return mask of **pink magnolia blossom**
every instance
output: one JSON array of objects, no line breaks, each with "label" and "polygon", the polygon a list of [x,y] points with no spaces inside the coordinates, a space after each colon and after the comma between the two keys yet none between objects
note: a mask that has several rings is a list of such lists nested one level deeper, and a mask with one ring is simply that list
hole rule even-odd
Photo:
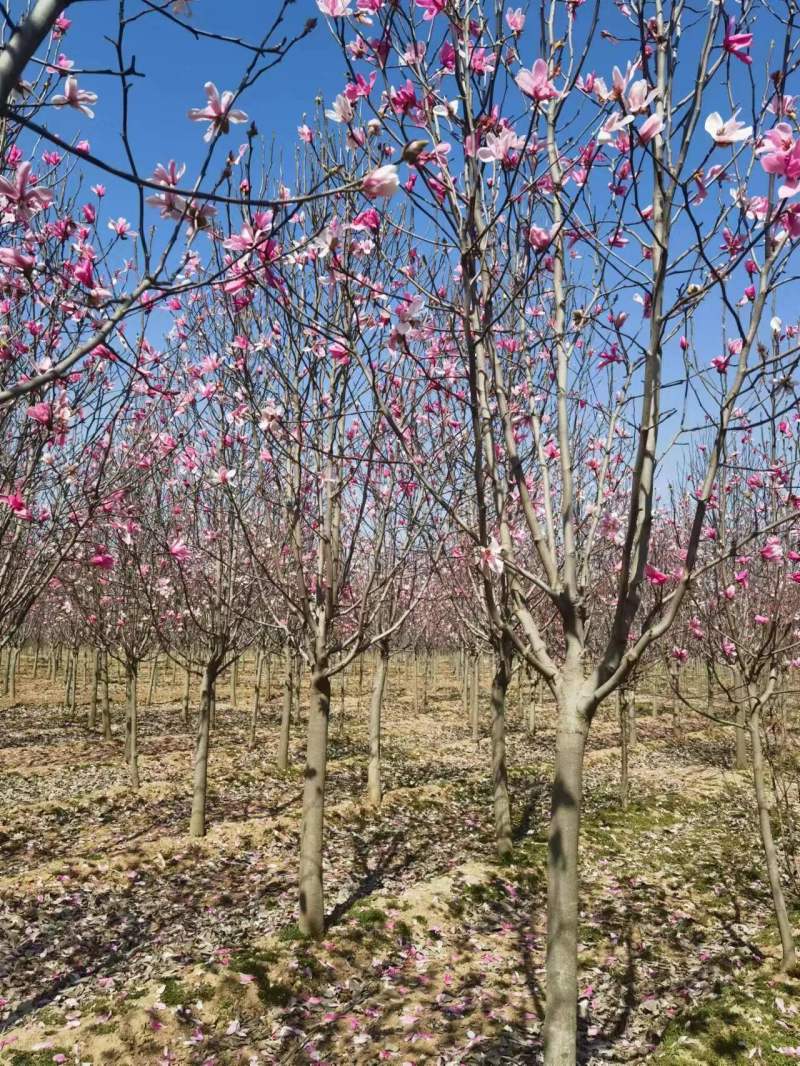
[{"label": "pink magnolia blossom", "polygon": [[215,84],[209,81],[205,83],[204,88],[209,103],[203,108],[194,108],[189,110],[188,117],[193,121],[207,121],[209,125],[204,136],[205,142],[210,142],[215,135],[229,132],[231,122],[236,124],[246,122],[248,117],[243,111],[232,108],[234,93],[228,90],[220,94]]},{"label": "pink magnolia blossom", "polygon": [[504,569],[504,563],[502,557],[502,550],[500,545],[493,535],[488,546],[482,546],[480,549],[480,560],[482,565],[498,576],[502,574]]},{"label": "pink magnolia blossom", "polygon": [[524,68],[519,71],[515,79],[518,86],[522,92],[536,102],[542,102],[559,97],[559,93],[548,75],[548,65],[544,59],[539,58],[534,63],[531,70]]},{"label": "pink magnolia blossom", "polygon": [[656,113],[649,116],[638,128],[638,132],[640,143],[644,145],[648,144],[655,136],[662,132],[664,125],[663,117],[660,114]]},{"label": "pink magnolia blossom", "polygon": [[89,118],[94,118],[94,112],[89,105],[96,103],[98,96],[95,92],[79,89],[77,78],[71,75],[65,81],[63,94],[57,94],[52,97],[52,104],[58,108],[68,106],[80,111]]},{"label": "pink magnolia blossom", "polygon": [[16,217],[20,221],[28,221],[37,213],[49,207],[53,199],[53,193],[49,190],[37,186],[31,172],[31,163],[26,161],[19,164],[12,180],[0,176],[0,196],[5,199],[8,210],[3,212],[4,220],[10,221]]},{"label": "pink magnolia blossom", "polygon": [[688,661],[689,655],[687,648],[678,647],[674,647],[671,653],[671,657],[680,663],[685,663]]},{"label": "pink magnolia blossom", "polygon": [[424,10],[423,21],[432,21],[436,16],[444,11],[445,5],[445,0],[416,0],[416,5]]},{"label": "pink magnolia blossom", "polygon": [[191,551],[183,539],[179,537],[169,545],[169,552],[170,556],[179,562],[185,562],[189,560],[191,556]]},{"label": "pink magnolia blossom", "polygon": [[513,9],[509,8],[505,14],[505,21],[510,31],[516,35],[522,32],[525,22],[525,16],[521,8]]},{"label": "pink magnolia blossom", "polygon": [[705,120],[704,128],[719,147],[727,147],[746,140],[752,135],[752,126],[746,126],[737,119],[740,109],[737,109],[730,119],[724,121],[718,112],[711,112]]},{"label": "pink magnolia blossom", "polygon": [[53,410],[51,404],[44,402],[40,402],[29,407],[26,412],[26,416],[39,424],[49,428],[52,424],[53,420]]},{"label": "pink magnolia blossom", "polygon": [[660,570],[654,566],[648,563],[645,567],[645,576],[649,584],[655,587],[663,586],[668,582],[668,574]]},{"label": "pink magnolia blossom", "polygon": [[736,33],[736,19],[732,15],[728,20],[726,32],[723,41],[723,47],[725,51],[747,65],[752,64],[752,57],[744,51],[751,46],[753,38],[753,33]]},{"label": "pink magnolia blossom", "polygon": [[33,269],[35,262],[34,258],[23,253],[20,249],[14,248],[0,248],[0,265],[10,269],[18,270],[24,273],[30,273]]},{"label": "pink magnolia blossom", "polygon": [[397,168],[394,164],[387,164],[370,171],[362,180],[362,191],[367,198],[371,200],[378,198],[391,198],[399,189],[399,178]]},{"label": "pink magnolia blossom", "polygon": [[17,518],[24,521],[29,521],[34,517],[22,497],[16,491],[4,495],[0,495],[0,501],[6,505]]},{"label": "pink magnolia blossom", "polygon": [[132,230],[127,220],[123,216],[116,219],[109,220],[108,224],[108,228],[113,232],[122,240],[136,237],[138,234]]},{"label": "pink magnolia blossom", "polygon": [[96,568],[110,571],[115,566],[115,559],[104,547],[100,547],[90,559],[90,565]]},{"label": "pink magnolia blossom", "polygon": [[764,560],[770,562],[781,562],[784,557],[784,553],[782,543],[778,537],[773,536],[767,538],[765,545],[761,548],[759,553]]},{"label": "pink magnolia blossom", "polygon": [[346,17],[351,14],[351,9],[346,0],[317,0],[318,9],[325,15],[333,18]]}]

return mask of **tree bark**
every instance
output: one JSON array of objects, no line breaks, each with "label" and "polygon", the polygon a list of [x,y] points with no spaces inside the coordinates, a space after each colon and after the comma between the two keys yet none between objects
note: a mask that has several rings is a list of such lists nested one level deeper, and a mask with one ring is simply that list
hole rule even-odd
[{"label": "tree bark", "polygon": [[627,810],[629,802],[629,741],[631,721],[631,713],[629,704],[632,702],[630,689],[624,685],[618,692],[618,702],[620,733],[621,755],[620,784],[620,805],[623,810]]},{"label": "tree bark", "polygon": [[782,949],[781,969],[788,972],[797,970],[797,959],[791,922],[789,917],[781,884],[780,865],[771,827],[760,726],[760,709],[757,705],[749,714],[749,728],[751,743],[753,777],[757,804],[760,836],[765,855],[767,870]]},{"label": "tree bark", "polygon": [[389,650],[381,648],[376,663],[370,707],[369,728],[369,747],[367,797],[370,804],[377,807],[382,801],[381,758],[381,721],[384,692],[389,660]]},{"label": "tree bark", "polygon": [[190,836],[201,837],[206,834],[206,817],[208,762],[210,741],[211,709],[216,677],[216,665],[212,662],[205,664],[202,681],[195,747],[193,771],[193,793],[190,823]]},{"label": "tree bark", "polygon": [[747,711],[745,705],[740,702],[737,706],[736,716],[735,737],[735,768],[739,770],[747,769],[748,763],[746,739],[747,725]]},{"label": "tree bark", "polygon": [[510,674],[510,660],[499,654],[497,659],[491,692],[491,707],[492,711],[491,732],[493,797],[493,804],[497,852],[500,858],[507,858],[512,853],[512,837],[511,814],[507,777],[505,722],[505,706]]},{"label": "tree bark", "polygon": [[277,757],[277,766],[279,770],[284,771],[288,770],[289,741],[290,737],[291,719],[294,690],[294,659],[290,648],[287,644],[285,655],[285,675],[279,741]]},{"label": "tree bark", "polygon": [[255,747],[258,716],[260,705],[260,692],[265,662],[265,655],[259,650],[257,653],[257,659],[255,669],[255,678],[252,699],[251,712],[250,735],[249,745],[252,750]]},{"label": "tree bark", "polygon": [[158,655],[154,659],[152,664],[148,691],[147,706],[152,707],[153,705],[155,690],[157,680],[158,664]]},{"label": "tree bark", "polygon": [[133,788],[138,788],[140,783],[138,765],[138,722],[137,687],[138,663],[128,661],[126,665],[126,685],[127,705],[126,728],[126,751],[130,782]]},{"label": "tree bark", "polygon": [[473,661],[473,674],[471,690],[471,716],[472,738],[478,744],[480,737],[479,704],[480,656],[476,654]]},{"label": "tree bark", "polygon": [[555,774],[553,787],[547,862],[548,881],[546,982],[547,997],[544,1030],[544,1066],[574,1066],[576,1061],[577,1017],[578,852],[583,785],[583,766],[586,726],[577,711],[575,696],[568,691],[559,694],[559,719],[557,733]]},{"label": "tree bark", "polygon": [[301,829],[300,860],[300,913],[299,926],[302,934],[319,939],[324,933],[324,907],[322,870],[323,850],[324,804],[330,700],[330,682],[323,664],[317,663],[312,674],[309,708],[306,762]]},{"label": "tree bark", "polygon": [[102,654],[101,702],[101,711],[103,726],[103,737],[106,742],[112,740],[109,686],[109,678],[108,655],[107,650],[103,649]]},{"label": "tree bark", "polygon": [[88,717],[88,729],[93,732],[96,727],[98,697],[98,693],[100,666],[100,650],[94,647],[92,670],[90,696],[90,703]]}]

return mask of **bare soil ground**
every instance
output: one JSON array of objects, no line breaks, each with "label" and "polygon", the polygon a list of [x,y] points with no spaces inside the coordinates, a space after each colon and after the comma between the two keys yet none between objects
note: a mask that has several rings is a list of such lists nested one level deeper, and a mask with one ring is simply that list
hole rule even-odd
[{"label": "bare soil ground", "polygon": [[[348,678],[345,704],[334,686],[325,871],[329,925],[325,941],[309,945],[296,929],[296,870],[303,759],[302,723],[295,723],[290,772],[276,771],[278,693],[262,711],[256,748],[248,750],[249,674],[240,680],[240,708],[232,711],[222,690],[212,745],[208,837],[198,842],[188,838],[192,735],[178,708],[180,685],[159,687],[154,708],[142,708],[141,790],[129,789],[122,757],[119,705],[115,709],[115,739],[107,744],[87,731],[84,706],[78,720],[67,721],[58,706],[60,687],[21,677],[17,705],[0,711],[0,1064],[327,1063],[535,1063],[538,1059],[543,1003],[546,812],[554,736],[549,709],[531,737],[511,687],[509,757],[517,843],[512,861],[500,864],[493,855],[488,741],[471,742],[452,666],[442,662],[417,713],[403,668],[395,667],[386,697],[385,803],[378,812],[365,805],[367,678],[359,705],[356,677]],[[617,799],[620,742],[614,714],[601,712],[589,747],[582,870],[581,1055],[585,1063],[648,1061],[659,1064],[784,1062],[800,1057],[800,983],[778,974],[768,889],[755,830],[750,781],[730,768],[731,736],[684,715],[676,731],[657,696],[640,700],[639,738],[631,754],[632,803],[624,813]]]}]

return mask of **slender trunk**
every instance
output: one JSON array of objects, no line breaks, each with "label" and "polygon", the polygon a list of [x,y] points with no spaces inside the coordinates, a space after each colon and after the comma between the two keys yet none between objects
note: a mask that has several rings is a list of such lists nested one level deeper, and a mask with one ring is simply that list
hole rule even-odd
[{"label": "slender trunk", "polygon": [[104,740],[108,741],[112,740],[109,685],[108,652],[104,649],[102,653],[101,703],[101,711],[103,726],[103,736]]},{"label": "slender trunk", "polygon": [[748,764],[746,739],[747,723],[747,712],[744,703],[740,702],[737,706],[736,716],[735,737],[735,768],[738,770],[743,770],[747,768]]},{"label": "slender trunk", "polygon": [[473,741],[478,742],[480,737],[479,708],[479,688],[480,666],[480,656],[476,654],[473,661],[473,674],[471,692],[471,715],[472,737]]},{"label": "slender trunk", "polygon": [[388,649],[381,649],[376,663],[370,707],[369,728],[369,752],[367,794],[368,802],[374,806],[379,806],[382,801],[381,758],[381,718],[385,683],[388,669],[389,657]]},{"label": "slender trunk", "polygon": [[190,823],[190,836],[201,837],[206,834],[206,815],[208,762],[210,738],[211,708],[216,679],[216,664],[207,662],[203,673],[194,757],[193,796]]},{"label": "slender trunk", "polygon": [[256,734],[260,701],[260,692],[265,662],[265,656],[260,650],[257,654],[257,658],[255,670],[255,680],[252,698],[250,736],[250,749],[254,748],[256,743]]},{"label": "slender trunk", "polygon": [[413,684],[414,714],[418,714],[419,710],[419,696],[418,673],[418,657],[416,647],[413,651],[411,667],[412,668]]},{"label": "slender trunk", "polygon": [[710,662],[706,661],[705,667],[706,677],[706,706],[708,711],[711,712],[713,705],[713,685],[712,668]]},{"label": "slender trunk", "polygon": [[238,659],[235,659],[231,667],[231,700],[232,708],[235,712],[238,706]]},{"label": "slender trunk", "polygon": [[470,713],[469,686],[469,672],[467,668],[467,662],[466,653],[464,650],[462,657],[463,666],[461,679],[462,683],[462,706],[464,718],[468,720]]},{"label": "slender trunk", "polygon": [[627,810],[629,802],[629,743],[631,722],[632,718],[630,708],[632,702],[630,690],[626,685],[617,693],[621,743],[620,797],[620,804],[623,810]]},{"label": "slender trunk", "polygon": [[88,717],[88,729],[93,732],[96,727],[98,696],[100,665],[100,654],[99,649],[93,648],[93,660],[90,693],[90,703]]},{"label": "slender trunk", "polygon": [[507,858],[512,851],[511,813],[507,777],[505,722],[505,711],[506,697],[509,680],[509,661],[499,655],[491,689],[491,707],[492,711],[491,732],[493,799],[494,818],[497,850],[500,858]]},{"label": "slender trunk", "polygon": [[126,669],[127,715],[126,720],[126,747],[130,782],[133,788],[139,788],[138,751],[138,725],[137,684],[138,664],[128,661]]},{"label": "slender trunk", "polygon": [[528,712],[527,717],[527,729],[530,734],[534,736],[536,729],[537,712],[541,682],[541,677],[537,674],[532,677],[529,676]]},{"label": "slender trunk", "polygon": [[751,743],[753,777],[757,804],[760,835],[765,855],[767,869],[782,949],[781,970],[791,972],[797,968],[797,959],[791,922],[789,917],[781,884],[780,866],[771,826],[767,793],[765,769],[760,730],[760,708],[757,706],[749,712],[749,728]]},{"label": "slender trunk", "polygon": [[277,763],[278,769],[284,771],[288,769],[289,742],[294,686],[293,676],[294,670],[293,656],[289,647],[287,646],[285,656],[285,674]]},{"label": "slender trunk", "polygon": [[16,702],[16,681],[19,652],[19,648],[15,646],[9,649],[9,659],[10,663],[9,678],[9,686],[8,688],[10,700],[12,705]]},{"label": "slender trunk", "polygon": [[182,709],[184,725],[188,727],[190,718],[189,717],[191,678],[191,667],[187,664],[185,668],[185,673],[183,694],[182,701]]},{"label": "slender trunk", "polygon": [[577,1009],[578,864],[580,820],[583,788],[583,767],[586,727],[577,710],[575,695],[569,692],[559,694],[555,773],[553,788],[547,862],[548,880],[546,981],[547,996],[544,1030],[544,1066],[574,1066],[576,1061]]},{"label": "slender trunk", "polygon": [[33,680],[36,680],[38,675],[39,660],[40,654],[40,645],[38,641],[37,641],[34,648],[34,658],[33,663],[32,674]]},{"label": "slender trunk", "polygon": [[307,733],[307,747],[301,830],[300,859],[300,929],[306,935],[319,939],[324,934],[324,908],[322,875],[325,783],[327,756],[327,744],[330,704],[330,681],[322,664],[317,663],[312,674],[311,683]]},{"label": "slender trunk", "polygon": [[148,691],[147,704],[148,707],[152,707],[153,703],[157,679],[158,665],[158,656],[156,656],[153,661],[151,671]]}]

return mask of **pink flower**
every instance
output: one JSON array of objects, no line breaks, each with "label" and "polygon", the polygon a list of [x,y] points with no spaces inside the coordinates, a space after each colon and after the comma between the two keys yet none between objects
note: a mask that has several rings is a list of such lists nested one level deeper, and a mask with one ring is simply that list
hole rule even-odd
[{"label": "pink flower", "polygon": [[705,130],[720,147],[730,146],[748,139],[752,133],[752,127],[746,126],[736,119],[740,109],[737,109],[731,118],[724,121],[718,112],[712,112],[706,119],[704,126]]},{"label": "pink flower", "polygon": [[0,502],[4,503],[12,512],[15,516],[22,520],[31,520],[33,516],[31,512],[18,492],[12,492],[4,495],[0,495]]},{"label": "pink flower", "polygon": [[362,180],[362,191],[367,198],[371,200],[378,198],[391,198],[399,189],[399,178],[397,168],[394,164],[387,164],[370,171]]},{"label": "pink flower", "polygon": [[551,244],[553,236],[551,231],[534,225],[528,230],[528,240],[532,247],[540,251],[545,249]]},{"label": "pink flower", "polygon": [[513,9],[509,8],[505,14],[505,21],[510,31],[516,35],[522,32],[525,22],[525,16],[521,8]]},{"label": "pink flower", "polygon": [[57,94],[52,97],[52,104],[57,107],[69,106],[81,112],[90,118],[94,118],[94,111],[87,105],[94,104],[98,98],[96,93],[80,89],[76,77],[70,75],[65,82],[63,94]]},{"label": "pink flower", "polygon": [[209,81],[205,83],[204,88],[208,101],[207,107],[189,109],[188,116],[192,121],[206,121],[210,124],[203,138],[207,142],[211,141],[215,135],[229,132],[231,123],[242,123],[246,121],[248,116],[243,111],[232,108],[234,93],[227,90],[220,94],[214,83]]},{"label": "pink flower", "polygon": [[7,201],[7,205],[11,208],[19,221],[29,221],[32,216],[40,211],[45,210],[52,202],[53,194],[50,190],[38,187],[32,179],[31,170],[31,162],[20,163],[15,172],[13,182],[4,177],[0,177],[0,195]]},{"label": "pink flower", "polygon": [[53,417],[53,413],[52,406],[48,403],[44,402],[40,402],[29,407],[26,412],[27,417],[48,428],[52,425]]},{"label": "pink flower", "polygon": [[14,248],[0,248],[0,265],[11,269],[15,269],[25,273],[30,273],[33,269],[35,262],[34,258],[25,254],[18,249]]},{"label": "pink flower", "polygon": [[346,17],[351,13],[351,9],[347,3],[347,0],[317,0],[318,9],[326,16],[335,18],[340,17]]},{"label": "pink flower", "polygon": [[724,638],[721,643],[722,651],[729,660],[732,660],[736,658],[736,648],[734,643],[729,638]]},{"label": "pink flower", "polygon": [[648,582],[654,587],[663,586],[668,580],[668,574],[665,573],[648,563],[645,567],[645,575]]},{"label": "pink flower", "polygon": [[679,647],[673,647],[671,654],[672,658],[681,663],[688,662],[689,654],[687,649]]},{"label": "pink flower", "polygon": [[99,548],[96,552],[90,559],[90,566],[108,571],[114,568],[115,561],[105,548]]},{"label": "pink flower", "polygon": [[182,538],[177,538],[174,542],[169,545],[169,550],[170,556],[179,562],[185,562],[189,560],[191,556],[191,551]]},{"label": "pink flower", "polygon": [[423,21],[431,21],[445,9],[445,0],[416,0],[416,5],[424,10]]},{"label": "pink flower", "polygon": [[648,144],[657,134],[661,133],[664,127],[663,117],[660,114],[656,113],[649,116],[638,129],[639,140],[642,145]]},{"label": "pink flower", "polygon": [[726,52],[748,65],[752,64],[752,57],[744,51],[751,45],[753,38],[753,34],[749,33],[736,33],[736,22],[735,17],[731,16],[728,20],[726,33],[723,40],[723,47]]},{"label": "pink flower", "polygon": [[773,536],[768,538],[764,546],[760,550],[760,555],[765,561],[772,562],[781,562],[783,559],[783,547],[778,537]]},{"label": "pink flower", "polygon": [[558,97],[559,93],[548,76],[548,67],[546,61],[540,58],[534,62],[531,71],[524,68],[520,70],[516,76],[516,82],[521,91],[536,102],[543,102]]},{"label": "pink flower", "polygon": [[490,544],[480,548],[480,560],[482,565],[498,576],[502,574],[504,569],[504,565],[502,557],[502,550],[500,545],[494,536],[490,540]]},{"label": "pink flower", "polygon": [[770,620],[769,616],[761,614],[757,614],[753,617],[756,624],[763,625],[768,624]]},{"label": "pink flower", "polygon": [[297,128],[298,135],[301,141],[311,144],[313,140],[313,132],[307,124],[303,124]]},{"label": "pink flower", "polygon": [[109,220],[108,224],[108,228],[114,232],[119,238],[124,239],[132,238],[137,236],[136,232],[131,230],[130,225],[125,218],[120,217],[115,220]]}]

